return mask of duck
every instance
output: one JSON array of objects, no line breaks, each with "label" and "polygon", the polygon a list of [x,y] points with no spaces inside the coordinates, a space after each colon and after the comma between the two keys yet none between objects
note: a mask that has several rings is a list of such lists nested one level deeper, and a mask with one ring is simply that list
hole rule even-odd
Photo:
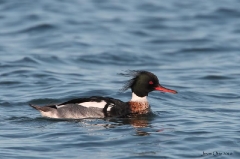
[{"label": "duck", "polygon": [[177,91],[163,87],[159,82],[158,77],[154,74],[148,71],[140,70],[129,70],[124,73],[120,73],[120,75],[131,77],[131,79],[126,82],[121,91],[125,91],[131,88],[132,96],[130,100],[126,102],[111,97],[95,96],[80,98],[73,99],[59,104],[54,104],[42,106],[35,105],[33,104],[29,104],[31,107],[39,111],[43,117],[59,119],[72,119],[95,118],[106,118],[111,117],[124,118],[135,117],[139,115],[146,114],[150,113],[151,111],[149,103],[147,99],[149,93],[153,91],[168,92],[176,95]]}]

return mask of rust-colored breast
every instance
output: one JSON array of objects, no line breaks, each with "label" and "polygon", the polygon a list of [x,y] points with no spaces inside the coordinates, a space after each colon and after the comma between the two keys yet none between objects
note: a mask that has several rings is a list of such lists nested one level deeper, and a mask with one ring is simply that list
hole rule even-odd
[{"label": "rust-colored breast", "polygon": [[145,114],[149,112],[149,106],[148,102],[134,102],[130,101],[129,104],[130,108],[130,112],[132,113],[139,114]]}]

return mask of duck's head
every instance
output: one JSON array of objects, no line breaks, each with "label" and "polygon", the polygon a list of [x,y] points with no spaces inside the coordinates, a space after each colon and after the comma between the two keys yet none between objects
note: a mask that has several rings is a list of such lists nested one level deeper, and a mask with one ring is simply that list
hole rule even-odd
[{"label": "duck's head", "polygon": [[155,91],[167,92],[175,94],[177,93],[177,91],[166,88],[160,85],[159,81],[157,77],[157,76],[150,72],[146,71],[127,71],[129,72],[123,74],[121,75],[129,76],[133,76],[133,78],[128,81],[123,88],[123,90],[128,90],[126,89],[131,88],[132,92],[136,94],[139,97],[143,97],[148,96],[148,93],[157,90]]}]

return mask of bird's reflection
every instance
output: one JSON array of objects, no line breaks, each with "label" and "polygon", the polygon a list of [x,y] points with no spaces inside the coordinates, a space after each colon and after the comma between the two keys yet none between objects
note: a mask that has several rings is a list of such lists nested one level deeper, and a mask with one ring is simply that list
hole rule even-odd
[{"label": "bird's reflection", "polygon": [[[135,128],[136,135],[141,136],[145,136],[150,134],[143,128],[151,128],[151,122],[153,119],[151,115],[143,115],[145,116],[141,116],[129,118],[120,118],[108,119],[108,121],[112,124],[116,126],[123,125],[130,125],[134,128]],[[108,126],[109,128],[109,125]]]}]

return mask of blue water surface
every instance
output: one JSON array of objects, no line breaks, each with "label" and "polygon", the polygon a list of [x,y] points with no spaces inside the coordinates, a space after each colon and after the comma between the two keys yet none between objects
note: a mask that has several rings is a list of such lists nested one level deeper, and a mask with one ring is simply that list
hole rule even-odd
[{"label": "blue water surface", "polygon": [[[240,0],[235,0],[187,0],[183,1],[175,0],[162,1],[156,0],[124,0],[114,1],[106,0],[102,1],[96,0],[43,0],[39,1],[23,0],[0,0],[0,7],[0,159],[53,159],[77,158],[119,159],[160,158],[173,159],[185,158],[218,159],[240,159],[240,153],[240,58]],[[119,92],[127,78],[116,74],[128,69],[150,71],[157,75],[162,85],[178,91],[176,95],[157,92],[150,93],[148,98],[154,114],[153,116],[128,119],[93,119],[71,120],[56,120],[44,118],[35,110],[29,107],[27,103],[34,103],[40,105],[62,102],[74,98],[97,95],[108,96],[126,101],[131,98],[131,91]]]}]

